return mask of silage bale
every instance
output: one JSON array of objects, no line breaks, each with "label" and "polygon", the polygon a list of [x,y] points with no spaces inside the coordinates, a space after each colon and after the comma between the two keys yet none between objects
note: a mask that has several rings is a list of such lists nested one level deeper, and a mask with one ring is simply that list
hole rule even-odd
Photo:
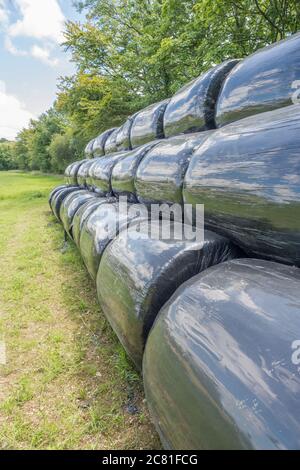
[{"label": "silage bale", "polygon": [[83,204],[89,200],[93,199],[97,199],[97,196],[93,193],[86,190],[79,190],[70,194],[63,199],[60,209],[60,219],[64,227],[66,233],[72,238],[72,224],[73,218],[77,211]]},{"label": "silage bale", "polygon": [[57,192],[63,189],[65,189],[70,186],[66,184],[63,184],[56,187],[50,192],[48,200],[49,205],[52,212],[53,214],[52,203],[53,198]]},{"label": "silage bale", "polygon": [[163,140],[148,152],[142,160],[138,167],[134,184],[138,201],[145,204],[160,203],[166,203],[170,204],[177,203],[182,204],[182,188],[184,176],[194,149],[204,142],[209,135],[211,131],[205,132],[178,136]]},{"label": "silage bale", "polygon": [[163,118],[166,107],[170,100],[169,99],[156,103],[152,104],[144,109],[137,113],[131,127],[130,137],[132,148],[135,148],[155,140],[164,138],[163,122]]},{"label": "silage bale", "polygon": [[93,158],[93,147],[95,139],[92,139],[87,145],[85,149],[85,154],[86,158],[90,159]]},{"label": "silage bale", "polygon": [[87,219],[92,213],[100,204],[105,203],[116,202],[116,198],[111,198],[101,197],[97,196],[86,201],[76,212],[73,217],[71,227],[73,240],[79,248],[80,237],[82,228],[84,224]]},{"label": "silage bale", "polygon": [[[103,311],[127,352],[137,367],[141,369],[143,352],[148,333],[161,307],[181,284],[194,275],[210,266],[238,256],[242,253],[228,240],[211,232],[205,232],[204,241],[170,238],[160,239],[154,237],[153,232],[149,234],[148,227],[142,224],[136,231],[137,225],[132,226],[126,231],[122,232],[110,243],[102,257],[97,277],[97,291],[100,304]],[[170,229],[172,234],[176,230],[180,229],[180,233],[187,228],[179,222],[173,222]],[[152,221],[152,228],[160,230],[160,223]]]},{"label": "silage bale", "polygon": [[88,188],[88,183],[89,169],[94,165],[95,161],[93,158],[92,160],[88,160],[82,163],[79,168],[77,172],[77,182],[79,186],[79,187],[84,189]]},{"label": "silage bale", "polygon": [[110,135],[115,129],[116,128],[112,128],[105,131],[95,138],[93,146],[93,154],[94,158],[103,156],[105,153],[104,149],[105,147],[105,143],[107,139]]},{"label": "silage bale", "polygon": [[268,46],[256,52],[243,60],[233,69],[224,82],[222,89],[219,96],[216,111],[216,124],[220,127],[251,115],[269,111],[293,104],[298,103],[300,71],[300,34],[298,33],[284,40]]},{"label": "silage bale", "polygon": [[110,134],[106,140],[105,143],[104,147],[104,151],[105,155],[106,155],[117,152],[117,149],[116,140],[119,129],[120,128],[115,128]]},{"label": "silage bale", "polygon": [[117,150],[120,151],[132,150],[131,137],[131,130],[135,117],[135,115],[133,115],[128,118],[125,122],[119,129],[116,138],[116,142]]},{"label": "silage bale", "polygon": [[64,174],[65,174],[65,182],[70,185],[76,185],[78,184],[77,179],[77,174],[82,164],[90,160],[85,159],[83,160],[73,162],[69,165],[67,167]]},{"label": "silage bale", "polygon": [[225,449],[300,449],[300,377],[298,369],[300,344],[299,340],[300,322],[300,269],[271,262],[252,259],[238,259],[212,267],[192,278],[180,287],[162,309],[148,338],[143,361],[143,373],[146,396],[152,418],[160,435],[165,448],[202,450]]},{"label": "silage bale", "polygon": [[181,88],[171,99],[165,110],[164,117],[164,133],[166,137],[174,136],[183,133],[188,133],[201,131],[211,129],[215,127],[214,116],[216,104],[220,89],[224,80],[229,72],[238,62],[238,60],[229,60],[216,66]]},{"label": "silage bale", "polygon": [[199,203],[205,205],[205,226],[210,229],[229,237],[251,255],[300,266],[300,156],[299,152],[300,138],[300,106],[295,105],[250,117],[224,127],[214,132],[193,154],[186,174],[183,193],[185,202],[195,205]]},{"label": "silage bale", "polygon": [[127,212],[121,213],[119,204],[115,203],[104,203],[99,206],[86,220],[82,227],[79,245],[83,260],[92,279],[96,279],[99,263],[105,249],[112,240],[121,230],[125,228],[134,220],[139,218],[139,214],[127,214]]},{"label": "silage bale", "polygon": [[150,149],[157,145],[159,141],[155,141],[144,145],[134,150],[126,152],[126,156],[118,161],[114,166],[112,170],[111,177],[111,186],[113,193],[117,196],[126,196],[129,202],[136,202],[137,200],[135,192],[135,183],[136,173],[140,163]]},{"label": "silage bale", "polygon": [[90,168],[88,180],[95,192],[102,196],[111,195],[112,193],[111,180],[111,176],[113,169],[117,162],[118,162],[126,156],[126,152],[119,152],[112,155],[105,156],[98,159]]},{"label": "silage bale", "polygon": [[56,218],[61,222],[60,217],[60,208],[63,201],[69,194],[76,192],[79,190],[78,186],[68,186],[57,191],[52,198],[51,203],[51,205],[52,211]]}]

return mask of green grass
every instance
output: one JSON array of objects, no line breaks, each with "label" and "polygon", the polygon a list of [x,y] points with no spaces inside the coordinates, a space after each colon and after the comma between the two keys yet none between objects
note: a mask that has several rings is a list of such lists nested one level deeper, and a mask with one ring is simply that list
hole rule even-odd
[{"label": "green grass", "polygon": [[[87,274],[78,251],[71,243],[63,250],[63,231],[50,212],[47,201],[48,194],[53,187],[61,183],[61,177],[13,172],[0,172],[0,339],[6,342],[7,363],[0,366],[0,449],[157,449],[160,445],[146,409],[141,379],[128,361],[127,357],[103,315],[97,302],[95,287]],[[134,403],[139,413],[132,415],[128,411],[128,405]]]}]

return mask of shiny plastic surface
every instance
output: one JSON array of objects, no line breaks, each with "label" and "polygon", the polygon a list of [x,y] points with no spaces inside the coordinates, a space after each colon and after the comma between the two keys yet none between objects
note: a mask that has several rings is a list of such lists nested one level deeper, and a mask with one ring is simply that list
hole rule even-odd
[{"label": "shiny plastic surface", "polygon": [[112,191],[111,182],[111,176],[113,169],[117,162],[124,158],[127,154],[126,152],[119,152],[112,155],[105,156],[100,158],[90,167],[89,176],[88,180],[95,191],[102,196],[111,195]]},{"label": "shiny plastic surface", "polygon": [[111,181],[111,185],[113,193],[118,196],[127,196],[129,202],[135,202],[137,201],[135,193],[135,183],[134,185],[137,170],[141,161],[150,149],[157,145],[159,141],[146,144],[142,146],[137,149],[127,152],[126,156],[116,163],[112,170]]},{"label": "shiny plastic surface", "polygon": [[211,69],[199,77],[192,81],[179,90],[171,99],[165,110],[164,117],[164,133],[166,137],[174,136],[183,133],[196,132],[214,128],[215,126],[214,119],[215,107],[221,86],[225,78],[230,71],[238,62],[238,60],[229,60]]},{"label": "shiny plastic surface", "polygon": [[97,196],[90,199],[83,204],[76,212],[73,217],[71,227],[73,240],[79,248],[81,231],[84,224],[87,219],[98,206],[103,203],[114,202],[117,200],[114,198],[109,198]]},{"label": "shiny plastic surface", "polygon": [[119,129],[116,138],[116,143],[117,149],[118,151],[131,150],[132,148],[130,135],[131,131],[131,128],[134,120],[134,116],[130,116],[126,121]]},{"label": "shiny plastic surface", "polygon": [[56,193],[61,190],[66,188],[69,187],[67,184],[63,184],[56,187],[50,192],[48,200],[49,205],[52,212],[53,214],[52,204],[52,200]]},{"label": "shiny plastic surface", "polygon": [[184,176],[188,166],[193,150],[203,142],[210,135],[211,131],[207,131],[201,133],[177,136],[172,138],[163,140],[146,154],[138,167],[135,180],[135,184],[136,194],[139,201],[146,204],[157,203],[177,203],[182,204],[182,189]]},{"label": "shiny plastic surface", "polygon": [[60,221],[60,208],[63,201],[67,196],[75,191],[78,191],[78,186],[68,186],[68,187],[61,189],[56,192],[52,198],[51,203],[51,205],[52,211],[56,218]]},{"label": "shiny plastic surface", "polygon": [[104,145],[104,151],[105,155],[111,154],[112,153],[117,152],[117,148],[116,141],[117,135],[119,131],[119,128],[115,128],[110,134],[107,138]]},{"label": "shiny plastic surface", "polygon": [[299,340],[300,322],[300,270],[268,261],[249,259],[240,259],[215,266],[192,278],[179,288],[167,304],[163,307],[149,336],[144,354],[143,371],[146,396],[153,420],[166,448],[183,449],[300,449],[300,379],[299,368],[300,346]]},{"label": "shiny plastic surface", "polygon": [[290,105],[294,103],[293,98],[299,102],[299,92],[296,90],[299,89],[300,71],[300,34],[298,33],[285,40],[279,42],[260,50],[241,61],[231,72],[226,78],[219,96],[216,111],[216,123],[219,127],[234,121],[241,119],[250,115],[268,111]]},{"label": "shiny plastic surface", "polygon": [[80,166],[77,172],[77,184],[78,184],[80,188],[87,188],[88,186],[88,181],[87,181],[89,173],[89,169],[94,165],[95,160],[93,159],[85,161],[80,165]]},{"label": "shiny plastic surface", "polygon": [[125,228],[134,220],[139,218],[139,214],[119,214],[119,205],[116,203],[103,203],[88,217],[82,227],[79,246],[83,260],[92,279],[96,279],[99,263],[105,249],[119,231]]},{"label": "shiny plastic surface", "polygon": [[66,184],[73,185],[77,185],[77,174],[81,165],[85,162],[90,160],[85,159],[84,160],[78,161],[76,161],[67,166],[66,170],[65,171],[65,180]]},{"label": "shiny plastic surface", "polygon": [[67,234],[72,238],[72,224],[73,218],[79,208],[86,202],[91,199],[95,199],[95,194],[86,190],[77,190],[79,191],[68,195],[63,201],[60,208],[60,219],[62,223]]},{"label": "shiny plastic surface", "polygon": [[93,157],[100,157],[104,155],[105,153],[104,149],[106,140],[115,129],[116,128],[112,128],[105,131],[95,138],[93,145]]},{"label": "shiny plastic surface", "polygon": [[300,105],[288,107],[250,117],[215,131],[193,154],[186,174],[183,193],[185,202],[194,204],[199,203],[205,205],[205,223],[207,228],[226,235],[252,255],[275,260],[300,266]]},{"label": "shiny plastic surface", "polygon": [[[149,236],[147,227],[141,226],[137,234],[134,226],[119,234],[108,247],[101,260],[97,278],[97,291],[100,304],[103,311],[126,350],[138,368],[141,369],[142,359],[145,342],[150,329],[161,307],[181,284],[192,276],[210,266],[242,254],[233,244],[223,237],[207,231],[205,235],[205,240],[201,242],[173,239],[162,240]],[[183,228],[177,221],[171,225],[176,224]]]},{"label": "shiny plastic surface", "polygon": [[95,139],[92,139],[87,145],[85,149],[85,154],[86,158],[91,159],[89,158],[93,158],[93,147]]},{"label": "shiny plastic surface", "polygon": [[158,139],[164,138],[163,123],[163,118],[166,107],[170,100],[165,100],[151,105],[137,113],[131,128],[131,133],[130,135],[132,148],[135,148],[152,141]]}]

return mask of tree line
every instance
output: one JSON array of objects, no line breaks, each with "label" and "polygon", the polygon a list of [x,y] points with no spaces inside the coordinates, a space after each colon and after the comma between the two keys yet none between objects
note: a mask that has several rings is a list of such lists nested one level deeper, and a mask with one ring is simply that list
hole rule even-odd
[{"label": "tree line", "polygon": [[131,114],[151,103],[171,96],[184,84],[216,64],[230,58],[242,58],[262,47],[287,37],[300,29],[300,13],[299,0],[101,0],[83,0],[75,2],[77,9],[86,13],[84,22],[67,21],[65,28],[65,41],[61,46],[70,51],[77,71],[73,76],[59,78],[57,98],[52,108],[30,123],[28,127],[19,133],[14,143],[0,142],[0,169],[18,168],[24,170],[40,170],[44,172],[62,172],[69,162],[82,158],[85,145],[89,140],[108,128],[119,125]]}]

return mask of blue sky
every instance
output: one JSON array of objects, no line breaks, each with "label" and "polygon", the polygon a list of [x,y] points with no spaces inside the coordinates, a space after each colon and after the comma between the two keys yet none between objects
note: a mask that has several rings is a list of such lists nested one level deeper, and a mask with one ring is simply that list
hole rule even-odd
[{"label": "blue sky", "polygon": [[0,137],[13,139],[19,130],[28,124],[30,118],[36,117],[51,106],[55,98],[57,78],[62,75],[72,74],[75,66],[69,61],[70,56],[59,46],[63,39],[62,32],[65,20],[69,19],[76,20],[82,19],[76,11],[71,0],[0,0],[0,57],[1,61],[0,74]]}]

